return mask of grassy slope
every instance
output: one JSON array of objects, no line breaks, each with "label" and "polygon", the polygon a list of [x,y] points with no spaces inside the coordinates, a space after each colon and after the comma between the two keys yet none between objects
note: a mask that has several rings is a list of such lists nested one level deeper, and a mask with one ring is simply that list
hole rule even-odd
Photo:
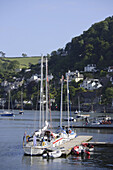
[{"label": "grassy slope", "polygon": [[27,67],[29,67],[29,63],[33,64],[37,64],[40,59],[40,57],[7,57],[3,59],[11,61],[17,60],[20,64],[20,68]]}]

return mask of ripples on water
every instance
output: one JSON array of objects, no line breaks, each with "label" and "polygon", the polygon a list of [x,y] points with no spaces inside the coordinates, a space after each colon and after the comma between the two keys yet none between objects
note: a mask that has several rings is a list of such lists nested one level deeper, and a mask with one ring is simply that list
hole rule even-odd
[{"label": "ripples on water", "polygon": [[[38,157],[24,156],[22,146],[22,140],[24,132],[26,131],[30,133],[35,129],[34,126],[38,127],[38,116],[37,119],[34,111],[25,111],[24,115],[19,115],[17,110],[16,112],[15,110],[15,117],[13,118],[6,118],[0,117],[0,169],[3,170],[9,169],[12,170],[27,170],[32,169],[32,170],[36,169],[43,170],[51,169],[58,170],[68,170],[66,169],[70,170],[93,169],[99,169],[104,170],[109,169],[113,169],[113,148],[107,147],[95,147],[95,149],[93,153],[92,152],[90,156],[80,156],[70,155],[66,158],[61,158],[50,160],[43,159],[42,157]],[[112,130],[108,129],[109,130],[95,129],[76,129],[78,135],[89,135],[93,136],[93,141],[101,141],[112,142],[113,140],[113,134]],[[52,112],[53,128],[55,130],[59,124],[59,112]],[[36,119],[36,121],[34,121],[34,116]]]}]

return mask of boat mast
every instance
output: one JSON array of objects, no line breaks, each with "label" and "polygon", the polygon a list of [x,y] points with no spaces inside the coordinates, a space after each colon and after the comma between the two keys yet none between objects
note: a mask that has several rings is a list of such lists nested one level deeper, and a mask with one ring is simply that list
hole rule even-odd
[{"label": "boat mast", "polygon": [[46,56],[46,121],[48,121],[48,61]]},{"label": "boat mast", "polygon": [[8,92],[9,94],[8,105],[8,110],[10,110],[10,89]]},{"label": "boat mast", "polygon": [[80,97],[78,95],[78,111],[80,114]]},{"label": "boat mast", "polygon": [[70,127],[69,118],[69,84],[68,79],[69,81],[69,75],[67,75],[67,103],[68,115],[68,129]]},{"label": "boat mast", "polygon": [[62,128],[62,113],[63,107],[62,106],[63,94],[63,80],[64,78],[62,74],[61,85],[61,100],[60,113],[60,128]]},{"label": "boat mast", "polygon": [[[42,126],[44,126],[44,115],[43,102],[43,55],[41,58],[41,81],[40,94],[40,119],[39,126],[41,130]],[[42,123],[41,125],[41,121],[42,119]]]},{"label": "boat mast", "polygon": [[21,89],[21,108],[23,111],[23,91]]}]

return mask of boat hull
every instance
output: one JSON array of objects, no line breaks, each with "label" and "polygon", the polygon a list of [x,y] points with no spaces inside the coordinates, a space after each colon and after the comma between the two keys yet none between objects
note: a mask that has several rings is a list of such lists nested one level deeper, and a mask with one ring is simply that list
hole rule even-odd
[{"label": "boat hull", "polygon": [[23,111],[19,111],[19,114],[24,114],[24,112]]},{"label": "boat hull", "polygon": [[9,114],[11,113],[7,114],[1,114],[1,116],[11,117],[15,115],[13,113]]},{"label": "boat hull", "polygon": [[39,155],[39,156],[43,154],[43,152],[47,149],[52,150],[56,147],[61,145],[63,142],[63,138],[60,138],[56,139],[56,140],[52,142],[52,140],[49,144],[42,146],[44,145],[39,145],[33,146],[32,143],[28,143],[24,145],[23,146],[24,153],[25,155],[29,155],[34,156],[32,155],[36,156],[34,155]]},{"label": "boat hull", "polygon": [[43,153],[46,148],[44,147],[42,148],[37,146],[33,147],[35,146],[24,146],[23,149],[24,149],[24,153],[25,155],[36,156],[36,155],[39,156],[43,154]]}]

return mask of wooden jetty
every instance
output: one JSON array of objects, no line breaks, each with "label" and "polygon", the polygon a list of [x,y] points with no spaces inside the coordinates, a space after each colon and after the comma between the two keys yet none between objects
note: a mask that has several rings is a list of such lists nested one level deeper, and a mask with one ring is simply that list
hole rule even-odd
[{"label": "wooden jetty", "polygon": [[113,147],[113,142],[95,142],[91,141],[93,142],[87,142],[90,144],[96,146],[100,146],[109,147]]},{"label": "wooden jetty", "polygon": [[76,138],[72,139],[65,143],[57,147],[59,150],[60,148],[62,152],[62,156],[66,156],[65,157],[69,155],[70,154],[73,147],[77,145],[80,145],[81,143],[90,141],[92,138],[92,136],[77,136]]},{"label": "wooden jetty", "polygon": [[78,125],[73,125],[72,128],[85,128],[98,129],[113,129],[113,125],[80,125],[82,126]]}]

